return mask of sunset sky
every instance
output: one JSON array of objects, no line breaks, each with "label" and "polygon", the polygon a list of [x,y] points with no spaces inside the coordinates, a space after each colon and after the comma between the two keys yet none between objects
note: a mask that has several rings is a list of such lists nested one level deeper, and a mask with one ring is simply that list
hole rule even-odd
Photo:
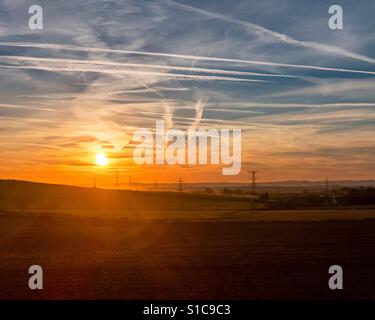
[{"label": "sunset sky", "polygon": [[[90,186],[94,175],[103,186],[112,182],[117,171],[126,182],[131,175],[134,182],[176,182],[180,176],[187,182],[247,181],[247,169],[260,170],[260,181],[344,179],[375,179],[375,1],[338,1],[344,11],[344,30],[333,31],[328,28],[328,1],[289,0],[192,1],[86,0],[46,1],[0,0],[0,130],[1,142],[0,178],[27,180]],[[164,120],[168,128],[242,128],[242,173],[236,176],[222,176],[221,166],[137,166],[132,159],[132,134],[138,128],[155,128],[155,120]],[[44,30],[28,29],[28,7],[34,4],[40,4],[44,11]],[[109,165],[97,166],[97,154],[105,154]]]}]

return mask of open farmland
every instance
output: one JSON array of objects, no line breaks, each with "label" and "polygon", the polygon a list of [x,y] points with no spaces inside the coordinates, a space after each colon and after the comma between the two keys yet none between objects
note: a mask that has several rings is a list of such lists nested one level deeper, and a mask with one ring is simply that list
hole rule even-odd
[{"label": "open farmland", "polygon": [[[375,220],[370,219],[338,221],[249,221],[229,221],[218,219],[210,221],[131,220],[122,218],[83,217],[70,215],[20,213],[9,213],[0,215],[0,299],[44,298],[51,299],[149,299],[153,298],[168,299],[222,299],[357,298],[374,298],[375,272]],[[44,290],[33,292],[27,288],[28,266],[39,263],[44,269]],[[344,290],[332,291],[328,289],[328,266],[339,263],[344,269]]]}]

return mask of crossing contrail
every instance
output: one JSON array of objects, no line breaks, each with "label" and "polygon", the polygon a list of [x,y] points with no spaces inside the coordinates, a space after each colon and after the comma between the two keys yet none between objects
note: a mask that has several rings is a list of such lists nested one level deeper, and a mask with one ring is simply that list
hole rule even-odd
[{"label": "crossing contrail", "polygon": [[362,74],[375,75],[375,71],[370,71],[354,69],[336,68],[320,66],[296,64],[280,63],[268,61],[250,60],[245,59],[225,58],[191,55],[170,53],[166,53],[143,51],[138,51],[115,49],[86,47],[74,45],[41,43],[19,42],[0,42],[0,46],[21,47],[35,48],[53,50],[60,50],[84,52],[102,53],[103,52],[110,53],[136,55],[151,56],[170,58],[190,60],[200,61],[219,62],[237,63],[249,65],[271,66],[280,67],[304,69],[337,72],[351,73]]}]

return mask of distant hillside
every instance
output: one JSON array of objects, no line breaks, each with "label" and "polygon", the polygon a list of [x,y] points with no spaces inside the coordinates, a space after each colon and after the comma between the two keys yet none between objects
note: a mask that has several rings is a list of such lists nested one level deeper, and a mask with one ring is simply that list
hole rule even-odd
[{"label": "distant hillside", "polygon": [[[325,185],[326,181],[317,181],[299,180],[292,181],[294,180],[292,180],[290,181],[272,182],[260,183],[260,185],[269,186],[300,186],[304,187],[313,186],[320,186]],[[375,180],[373,179],[369,179],[367,180],[336,180],[328,181],[330,185],[346,187],[370,186],[375,186]]]},{"label": "distant hillside", "polygon": [[215,207],[220,208],[230,208],[235,200],[237,207],[239,202],[243,202],[246,208],[248,200],[235,198],[211,195],[202,195],[185,193],[161,192],[151,192],[120,190],[121,191],[87,188],[20,181],[12,180],[0,180],[0,209],[7,210],[57,210],[80,209],[109,209],[133,211],[148,210],[177,210],[181,209],[188,210],[194,210],[198,207],[202,209]]},{"label": "distant hillside", "polygon": [[[264,182],[258,181],[256,185],[266,187],[270,186],[277,187],[314,187],[325,186],[326,181],[320,181],[298,180],[291,180],[289,181],[280,181]],[[334,186],[348,187],[371,186],[375,186],[375,179],[369,179],[367,180],[335,180],[329,181],[329,185]],[[221,182],[217,183],[198,183],[186,184],[186,186],[193,187],[201,187],[199,188],[210,187],[216,188],[225,187],[241,187],[248,186],[250,183],[238,183]]]},{"label": "distant hillside", "polygon": [[[259,192],[273,192],[276,190],[281,193],[286,192],[294,192],[301,191],[304,189],[325,189],[326,185],[326,181],[292,180],[288,181],[277,181],[267,182],[257,181],[257,187]],[[190,192],[206,192],[208,188],[220,193],[224,188],[239,189],[244,193],[249,192],[249,182],[244,183],[226,182],[222,182],[210,183],[206,182],[198,183],[189,183],[183,181],[183,190]],[[375,187],[375,179],[368,179],[366,180],[336,180],[328,181],[330,188],[351,187]],[[160,183],[156,185],[154,183],[150,184],[140,183],[133,183],[133,187],[138,190],[159,191],[168,191],[175,192],[177,189],[177,183],[167,184],[169,183]],[[106,189],[113,189],[113,183],[109,184],[103,184],[102,187]]]}]

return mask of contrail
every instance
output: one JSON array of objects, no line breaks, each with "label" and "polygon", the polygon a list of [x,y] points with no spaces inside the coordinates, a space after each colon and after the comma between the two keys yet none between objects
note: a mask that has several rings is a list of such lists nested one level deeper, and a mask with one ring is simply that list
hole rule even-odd
[{"label": "contrail", "polygon": [[190,89],[191,88],[177,87],[155,87],[155,89],[165,91],[189,91]]},{"label": "contrail", "polygon": [[160,93],[158,89],[153,88],[149,86],[145,83],[139,80],[137,81],[150,92],[154,93],[155,94],[162,99],[165,111],[164,115],[163,115],[165,123],[167,128],[172,128],[173,126],[173,114],[174,108],[172,107],[171,106],[169,102],[162,93]]},{"label": "contrail", "polygon": [[63,67],[35,66],[20,66],[0,65],[0,68],[15,69],[35,70],[39,70],[57,72],[85,72],[100,73],[114,75],[153,75],[165,77],[169,78],[182,79],[188,80],[191,79],[197,80],[220,81],[247,82],[267,82],[269,81],[259,80],[238,78],[228,77],[212,76],[196,75],[176,74],[155,72],[132,70],[126,70],[91,68],[72,68],[72,66]]},{"label": "contrail", "polygon": [[375,59],[362,55],[351,52],[342,48],[330,45],[315,42],[301,41],[293,38],[285,34],[273,31],[256,24],[245,21],[232,18],[225,15],[220,14],[211,12],[206,10],[186,5],[170,0],[165,0],[165,3],[173,6],[181,8],[188,11],[197,13],[202,15],[236,24],[256,32],[257,34],[261,34],[270,36],[276,39],[281,42],[302,47],[311,48],[321,51],[337,54],[343,56],[354,59],[374,64],[375,63]]},{"label": "contrail", "polygon": [[62,110],[50,108],[38,107],[22,105],[12,104],[0,104],[0,108],[15,109],[22,109],[29,110],[44,111],[61,112],[62,112]]},{"label": "contrail", "polygon": [[[363,102],[354,102],[332,103],[313,104],[299,103],[260,103],[238,102],[216,102],[211,105],[216,106],[224,105],[225,107],[229,106],[238,108],[242,109],[251,108],[318,108],[341,107],[375,107],[375,103],[367,102],[361,103]],[[220,108],[207,108],[208,111],[210,109],[215,110],[223,110]]]},{"label": "contrail", "polygon": [[295,96],[318,95],[322,94],[326,95],[335,94],[343,94],[355,91],[357,92],[364,90],[370,91],[369,92],[375,88],[375,81],[366,79],[367,80],[354,80],[336,81],[329,83],[324,83],[312,86],[285,91],[276,93],[272,93],[264,96],[265,98],[269,98]]},{"label": "contrail", "polygon": [[237,71],[218,69],[204,68],[190,67],[170,66],[147,64],[125,63],[109,61],[93,60],[64,59],[31,57],[29,56],[5,56],[5,55],[0,58],[5,59],[21,61],[29,61],[63,63],[87,64],[109,66],[114,66],[136,68],[166,69],[171,70],[180,71],[201,73],[218,74],[240,76],[251,76],[274,77],[279,77],[298,78],[297,76],[277,74],[264,73],[248,72]]},{"label": "contrail", "polygon": [[[170,91],[177,92],[186,91],[190,91],[190,88],[180,87],[155,87],[154,86],[155,90],[162,91]],[[115,93],[141,93],[148,92],[151,90],[144,88],[146,89],[132,89],[116,90],[112,91]]]},{"label": "contrail", "polygon": [[101,52],[123,54],[128,54],[150,56],[165,57],[170,58],[192,60],[200,61],[221,62],[237,63],[255,65],[269,66],[293,68],[326,71],[339,72],[363,74],[375,75],[375,71],[370,71],[351,69],[326,67],[309,65],[280,63],[265,61],[251,60],[227,58],[223,58],[203,56],[189,55],[183,54],[165,53],[142,51],[135,51],[115,49],[99,48],[92,48],[73,45],[51,44],[43,43],[11,42],[0,42],[0,46],[23,47],[57,50],[75,51],[84,52],[92,52],[97,53]]},{"label": "contrail", "polygon": [[200,99],[196,104],[194,108],[195,110],[195,116],[194,121],[191,125],[190,128],[195,129],[197,128],[202,118],[205,103]]}]

